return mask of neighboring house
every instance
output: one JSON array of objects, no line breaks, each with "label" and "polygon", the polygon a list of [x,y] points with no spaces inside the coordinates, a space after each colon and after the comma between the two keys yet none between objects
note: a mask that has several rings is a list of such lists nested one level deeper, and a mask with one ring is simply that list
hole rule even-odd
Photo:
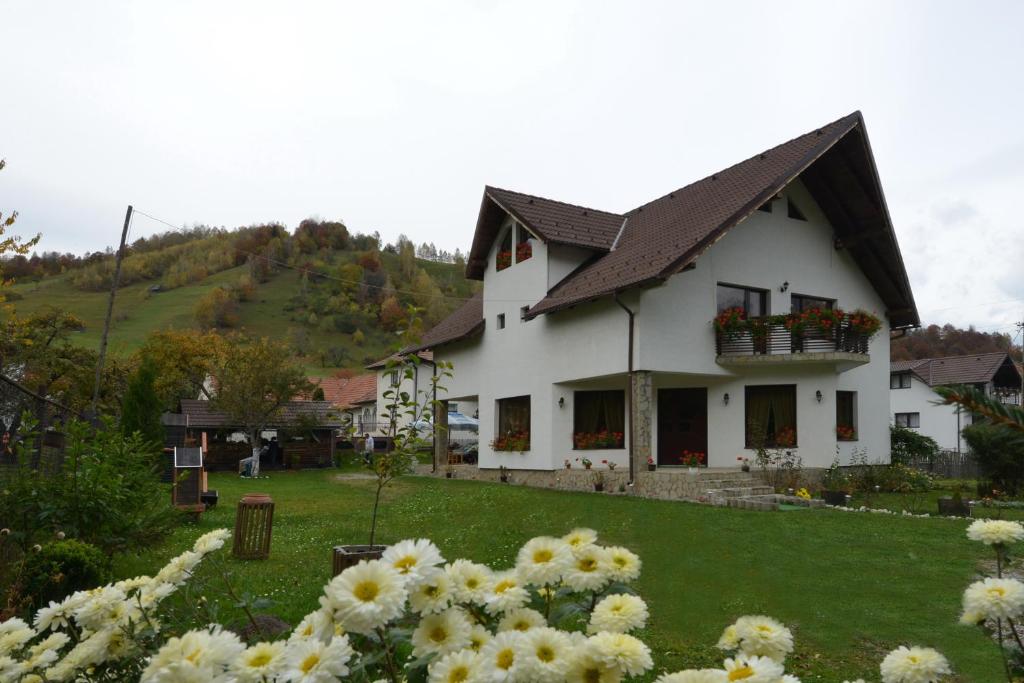
[{"label": "neighboring house", "polygon": [[[735,467],[739,456],[754,456],[754,442],[791,443],[807,466],[827,466],[837,453],[847,462],[856,447],[879,459],[889,459],[888,410],[889,330],[919,326],[918,314],[859,111],[625,213],[606,212],[491,187],[485,187],[466,275],[483,283],[482,291],[425,334],[422,343],[403,351],[434,350],[435,359],[455,365],[446,398],[453,402],[479,401],[480,467],[551,470],[582,457],[630,465],[630,473],[645,467],[648,456],[660,466],[681,465],[683,450],[706,453],[711,467]],[[835,333],[797,340],[781,324],[772,327],[767,341],[717,339],[711,322],[719,312],[738,306],[752,316],[821,308],[864,309],[884,318],[881,332],[869,341]],[[853,442],[837,439],[836,426],[851,427]]]},{"label": "neighboring house", "polygon": [[970,385],[1009,404],[1020,405],[1021,377],[1018,367],[1004,351],[980,354],[913,360],[892,361],[890,371],[890,403],[892,424],[908,427],[934,439],[940,447],[951,450],[964,450],[966,446],[961,435],[962,429],[972,424],[972,415],[956,406],[935,404],[941,399],[932,389],[939,386]]},{"label": "neighboring house", "polygon": [[[432,351],[422,350],[416,353],[421,362],[413,367],[412,377],[405,377],[399,370],[387,368],[390,364],[400,361],[402,356],[397,353],[365,367],[376,374],[376,413],[386,432],[390,425],[391,413],[388,406],[396,399],[384,395],[393,389],[400,394],[404,392],[418,404],[418,412],[429,408],[429,404],[434,398],[431,391],[431,379],[435,370]],[[401,407],[395,417],[396,428],[403,428],[412,420]]]},{"label": "neighboring house", "polygon": [[340,411],[346,425],[353,425],[357,434],[370,433],[383,435],[385,427],[378,421],[377,406],[377,375],[373,373],[366,373],[349,378],[339,377],[324,378],[317,381],[324,392],[324,398]]}]

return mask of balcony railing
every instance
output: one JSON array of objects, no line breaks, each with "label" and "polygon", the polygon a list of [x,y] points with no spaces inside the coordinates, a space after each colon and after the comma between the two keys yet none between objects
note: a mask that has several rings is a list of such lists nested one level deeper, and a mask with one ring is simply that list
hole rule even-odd
[{"label": "balcony railing", "polygon": [[868,354],[870,336],[851,328],[845,321],[829,329],[818,327],[806,327],[799,331],[789,330],[783,324],[766,325],[758,332],[746,331],[731,335],[721,332],[716,332],[716,353],[720,356],[745,356],[834,353]]}]

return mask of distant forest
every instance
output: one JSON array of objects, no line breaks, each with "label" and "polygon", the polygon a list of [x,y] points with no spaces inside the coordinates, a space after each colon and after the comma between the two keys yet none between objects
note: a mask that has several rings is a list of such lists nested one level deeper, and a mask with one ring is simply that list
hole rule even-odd
[{"label": "distant forest", "polygon": [[1013,336],[1005,333],[990,333],[978,331],[972,327],[964,329],[948,324],[941,326],[933,324],[922,328],[909,331],[905,336],[893,339],[891,343],[891,360],[910,360],[924,358],[964,355],[1001,351],[1009,352],[1012,358],[1018,362],[1022,360],[1020,344],[1013,344]]}]

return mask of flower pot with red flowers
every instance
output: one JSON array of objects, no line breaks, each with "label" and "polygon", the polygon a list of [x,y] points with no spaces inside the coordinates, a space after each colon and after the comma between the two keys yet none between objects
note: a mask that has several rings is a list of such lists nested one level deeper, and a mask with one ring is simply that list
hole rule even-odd
[{"label": "flower pot with red flowers", "polygon": [[497,253],[496,260],[496,270],[500,271],[512,266],[512,251],[508,251],[502,251]]},{"label": "flower pot with red flowers", "polygon": [[745,310],[741,307],[733,307],[720,312],[713,321],[714,328],[725,340],[730,341],[739,337],[748,330]]},{"label": "flower pot with red flowers", "polygon": [[657,466],[654,460],[653,456],[648,456],[647,461],[647,469],[652,472],[657,470]]},{"label": "flower pot with red flowers", "polygon": [[750,458],[742,456],[736,457],[740,464],[741,471],[746,472],[750,472]]},{"label": "flower pot with red flowers", "polygon": [[522,453],[526,451],[530,450],[530,434],[528,431],[510,432],[497,437],[490,443],[491,448],[496,451],[514,451]]},{"label": "flower pot with red flowers", "polygon": [[522,262],[532,257],[532,244],[528,241],[520,243],[516,246],[516,262]]},{"label": "flower pot with red flowers", "polygon": [[857,440],[856,431],[851,425],[837,425],[836,430],[837,440],[842,441],[853,441]]},{"label": "flower pot with red flowers", "polygon": [[699,467],[703,465],[705,458],[705,453],[698,451],[694,451],[684,450],[682,454],[682,464],[688,468],[688,472],[693,475],[697,474]]}]

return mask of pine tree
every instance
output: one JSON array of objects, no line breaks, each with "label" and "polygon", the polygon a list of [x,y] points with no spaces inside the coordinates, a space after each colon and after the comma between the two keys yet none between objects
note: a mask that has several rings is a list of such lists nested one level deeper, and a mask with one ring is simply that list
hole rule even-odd
[{"label": "pine tree", "polygon": [[138,432],[148,442],[159,446],[163,445],[163,428],[161,422],[162,407],[161,402],[155,391],[156,368],[153,362],[145,358],[129,381],[122,403],[121,430],[126,437]]}]

